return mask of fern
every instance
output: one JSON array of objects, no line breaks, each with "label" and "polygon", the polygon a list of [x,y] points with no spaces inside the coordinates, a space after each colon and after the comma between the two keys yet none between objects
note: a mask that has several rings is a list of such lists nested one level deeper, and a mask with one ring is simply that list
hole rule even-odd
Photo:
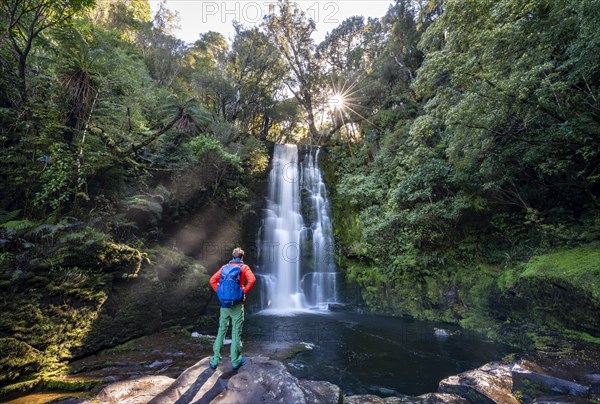
[{"label": "fern", "polygon": [[20,209],[13,211],[9,212],[2,209],[0,209],[0,224],[5,224],[3,223],[9,222],[14,219],[19,215],[21,211]]},{"label": "fern", "polygon": [[15,231],[22,231],[30,229],[37,225],[37,223],[29,220],[13,220],[7,222],[0,225],[0,228],[9,229],[11,229]]},{"label": "fern", "polygon": [[97,231],[88,227],[79,231],[75,231],[69,232],[63,235],[59,239],[60,243],[66,244],[76,242],[85,242],[89,244],[96,242],[104,241],[109,239],[111,237],[105,233]]},{"label": "fern", "polygon": [[28,236],[36,237],[43,236],[50,234],[53,234],[60,230],[64,229],[64,225],[57,225],[45,223],[37,226],[28,232]]}]

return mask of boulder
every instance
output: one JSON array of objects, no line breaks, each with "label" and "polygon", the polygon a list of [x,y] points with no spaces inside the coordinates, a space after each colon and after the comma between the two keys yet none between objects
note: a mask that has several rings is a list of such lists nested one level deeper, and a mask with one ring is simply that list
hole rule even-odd
[{"label": "boulder", "polygon": [[509,404],[519,404],[519,402],[512,394],[512,389],[511,366],[496,362],[491,362],[477,369],[468,371],[457,375],[451,376],[441,381],[439,385],[439,392],[446,393],[455,394],[465,398],[473,403],[492,404],[498,403]]},{"label": "boulder", "polygon": [[344,404],[386,404],[385,400],[379,396],[373,395],[355,395],[349,396],[344,398]]},{"label": "boulder", "polygon": [[155,404],[163,404],[177,402],[245,403],[259,402],[264,403],[297,403],[308,402],[331,403],[342,403],[342,396],[339,387],[327,382],[307,381],[301,381],[290,374],[281,362],[270,360],[266,356],[247,357],[247,363],[237,371],[232,370],[230,360],[224,360],[215,371],[209,367],[210,358],[205,358],[185,371],[173,384],[148,402]]},{"label": "boulder", "polygon": [[548,395],[583,396],[589,394],[591,389],[589,385],[565,379],[563,374],[549,367],[544,367],[534,362],[527,360],[521,360],[515,364],[512,368],[513,389],[520,392],[526,399]]},{"label": "boulder", "polygon": [[122,201],[120,209],[124,214],[124,218],[128,221],[134,223],[137,229],[143,232],[152,239],[156,239],[160,233],[160,229],[159,224],[162,219],[163,211],[162,203],[165,199],[160,195],[155,196],[137,195]]},{"label": "boulder", "polygon": [[113,383],[103,388],[96,397],[97,402],[108,404],[143,404],[147,403],[160,393],[169,387],[175,380],[165,376],[147,376],[132,380],[127,380]]}]

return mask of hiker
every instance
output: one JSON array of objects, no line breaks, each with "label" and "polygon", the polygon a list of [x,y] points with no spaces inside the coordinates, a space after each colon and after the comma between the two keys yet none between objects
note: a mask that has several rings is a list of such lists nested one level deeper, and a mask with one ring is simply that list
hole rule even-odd
[{"label": "hiker", "polygon": [[210,285],[217,294],[221,302],[219,326],[218,333],[213,346],[213,350],[214,354],[210,362],[210,367],[215,370],[221,360],[221,350],[230,319],[232,324],[232,340],[230,352],[233,369],[236,370],[242,366],[247,360],[241,356],[241,336],[244,318],[244,303],[246,300],[246,295],[254,286],[256,279],[249,266],[243,263],[244,251],[240,248],[235,248],[232,252],[232,260],[227,264],[222,266],[210,279]]}]

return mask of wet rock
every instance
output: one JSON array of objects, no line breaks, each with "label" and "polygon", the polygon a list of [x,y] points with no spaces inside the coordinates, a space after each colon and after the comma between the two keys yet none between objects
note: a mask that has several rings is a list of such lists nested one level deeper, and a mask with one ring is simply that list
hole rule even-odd
[{"label": "wet rock", "polygon": [[355,395],[349,396],[344,398],[344,404],[386,404],[383,398],[375,395]]},{"label": "wet rock", "polygon": [[435,328],[434,329],[434,334],[436,337],[440,337],[443,338],[448,337],[451,335],[449,331],[445,329]]},{"label": "wet rock", "polygon": [[557,395],[580,396],[586,395],[590,393],[590,386],[565,379],[563,375],[559,372],[547,367],[543,367],[536,363],[528,360],[522,360],[515,364],[512,369],[513,389],[520,392],[527,399],[544,395]]},{"label": "wet rock", "polygon": [[410,403],[433,404],[468,404],[469,402],[464,398],[453,394],[439,393],[431,393],[419,396],[417,396],[415,401],[405,401],[402,403]]},{"label": "wet rock", "polygon": [[299,382],[300,386],[306,393],[306,397],[314,397],[314,401],[308,401],[311,402],[336,403],[342,403],[342,393],[339,387],[331,383],[323,381],[301,380]]},{"label": "wet rock", "polygon": [[328,303],[328,310],[333,311],[350,311],[351,309],[352,308],[348,305],[344,303]]},{"label": "wet rock", "polygon": [[555,396],[553,397],[543,397],[535,399],[531,404],[587,404],[594,403],[594,401],[589,401],[591,400],[578,397],[564,396]]},{"label": "wet rock", "polygon": [[589,379],[591,382],[590,388],[592,393],[596,394],[600,394],[600,375],[598,374],[592,374],[588,375]]},{"label": "wet rock", "polygon": [[167,365],[171,365],[173,362],[173,360],[169,359],[165,359],[167,360],[156,360],[149,364],[145,365],[145,367],[150,368],[155,368]]},{"label": "wet rock", "polygon": [[147,403],[160,393],[169,387],[175,380],[165,376],[147,376],[141,378],[113,383],[103,388],[96,397],[96,401],[107,404],[143,404]]},{"label": "wet rock", "polygon": [[512,394],[512,389],[511,366],[493,361],[477,369],[465,372],[458,375],[448,377],[440,382],[439,387],[439,392],[459,395],[474,403],[491,404],[499,403],[508,404],[519,404],[519,402]]},{"label": "wet rock", "polygon": [[454,394],[438,393],[430,393],[415,397],[391,397],[383,398],[373,395],[358,395],[345,397],[344,404],[469,404],[469,402],[464,398]]}]

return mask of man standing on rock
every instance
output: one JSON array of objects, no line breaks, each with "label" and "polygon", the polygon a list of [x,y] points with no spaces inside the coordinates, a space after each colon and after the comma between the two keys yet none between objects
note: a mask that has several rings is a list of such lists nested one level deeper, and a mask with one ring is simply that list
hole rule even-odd
[{"label": "man standing on rock", "polygon": [[222,266],[210,279],[210,285],[217,294],[221,302],[219,328],[217,336],[213,346],[213,350],[214,354],[210,362],[210,367],[215,370],[221,360],[221,350],[230,319],[232,324],[232,340],[230,352],[232,365],[234,370],[240,368],[247,360],[241,356],[241,336],[244,318],[244,303],[246,299],[246,295],[253,287],[256,281],[255,277],[249,266],[243,263],[244,251],[238,247],[232,251],[232,260],[227,264]]}]

